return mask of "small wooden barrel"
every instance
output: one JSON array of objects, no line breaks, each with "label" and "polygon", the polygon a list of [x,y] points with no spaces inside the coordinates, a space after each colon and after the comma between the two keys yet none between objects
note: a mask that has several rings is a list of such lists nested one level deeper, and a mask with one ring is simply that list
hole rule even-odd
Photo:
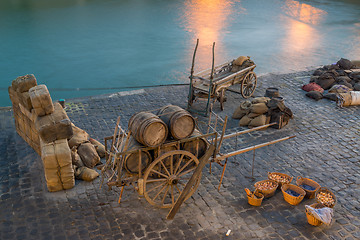
[{"label": "small wooden barrel", "polygon": [[151,147],[155,147],[163,143],[167,139],[168,130],[166,125],[159,117],[154,114],[146,112],[140,112],[135,114],[131,117],[129,121],[128,128],[131,132],[132,136],[139,142],[146,146]]},{"label": "small wooden barrel", "polygon": [[280,96],[279,91],[279,89],[274,87],[269,87],[271,88],[267,88],[264,96],[267,97],[271,98],[275,97],[279,97]]},{"label": "small wooden barrel", "polygon": [[[126,151],[132,151],[130,150],[140,149],[137,151],[129,154],[125,156],[125,159],[123,168],[130,173],[139,173],[139,168],[141,172],[145,171],[145,170],[151,162],[152,158],[151,154],[147,151],[143,150],[141,150],[142,145],[133,138],[130,138],[128,147]],[[139,167],[140,164],[140,168]]]},{"label": "small wooden barrel", "polygon": [[172,137],[177,140],[186,138],[192,134],[195,128],[195,121],[193,117],[192,117],[190,113],[180,107],[173,105],[169,105],[165,106],[159,110],[158,115],[162,121],[163,120],[166,123],[169,129],[169,131]]},{"label": "small wooden barrel", "polygon": [[208,145],[207,141],[203,138],[200,138],[201,134],[196,128],[193,133],[190,137],[190,138],[194,137],[198,137],[199,138],[195,138],[189,141],[184,142],[181,147],[181,149],[187,151],[191,153],[199,159],[200,158],[204,155],[207,149]]}]

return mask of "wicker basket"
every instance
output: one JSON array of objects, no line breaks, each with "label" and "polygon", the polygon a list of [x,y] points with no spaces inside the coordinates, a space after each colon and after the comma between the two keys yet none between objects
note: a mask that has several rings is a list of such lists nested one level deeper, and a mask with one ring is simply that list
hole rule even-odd
[{"label": "wicker basket", "polygon": [[[334,194],[328,189],[324,187],[321,187],[316,191],[315,196],[318,203],[322,203],[324,206],[332,208],[336,205],[337,201],[337,200]],[[328,193],[333,197],[334,201],[333,203],[324,202],[319,199],[318,196],[320,192],[323,192]]]},{"label": "wicker basket", "polygon": [[300,188],[301,186],[299,185],[305,184],[307,185],[315,188],[315,190],[308,190],[303,188],[303,189],[306,193],[306,197],[310,199],[314,198],[315,196],[316,191],[320,188],[320,185],[316,182],[308,178],[305,178],[298,176],[296,182],[296,183]]},{"label": "wicker basket", "polygon": [[[314,217],[307,209],[305,209],[307,220],[309,224],[314,226],[318,226],[322,224],[322,222]],[[319,203],[313,203],[315,204],[311,204],[310,206],[317,209],[325,207],[323,204]]]},{"label": "wicker basket", "polygon": [[[303,199],[306,194],[306,192],[301,188],[295,185],[291,184],[284,184],[281,188],[284,198],[285,201],[292,205],[298,205]],[[291,195],[285,192],[289,189],[300,194],[300,195],[296,197]]]},{"label": "wicker basket", "polygon": [[[249,204],[253,206],[261,206],[262,200],[264,199],[264,195],[256,191],[255,191],[253,195],[247,195],[248,201]],[[254,194],[255,196],[255,197],[253,196]]]},{"label": "wicker basket", "polygon": [[[254,185],[254,186],[256,190],[264,195],[264,198],[268,198],[274,195],[276,190],[278,186],[278,183],[276,181],[270,180],[261,180],[263,181],[256,182]],[[273,188],[265,190],[259,189],[259,185],[263,183],[265,183],[266,182],[270,182],[274,184],[276,186]]]},{"label": "wicker basket", "polygon": [[[286,174],[277,172],[268,172],[268,179],[272,180],[277,182],[279,186],[279,188],[284,184],[290,184],[292,180],[294,178]],[[272,175],[275,174],[281,176],[285,178],[285,181],[278,181],[272,178],[271,175]]]}]

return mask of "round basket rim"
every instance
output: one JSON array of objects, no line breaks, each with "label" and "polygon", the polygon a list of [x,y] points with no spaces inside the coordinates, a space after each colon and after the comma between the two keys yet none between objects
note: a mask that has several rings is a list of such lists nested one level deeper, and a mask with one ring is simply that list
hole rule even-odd
[{"label": "round basket rim", "polygon": [[[264,180],[259,181],[255,183],[254,182],[254,187],[257,189],[256,185],[260,184],[260,183],[269,181],[275,183],[276,185],[277,186],[268,190],[276,189],[278,186],[278,182],[275,181],[270,179],[266,179]],[[267,189],[266,191],[268,191]]]},{"label": "round basket rim", "polygon": [[[293,177],[287,174],[279,172],[268,172],[267,176],[268,174],[268,179],[271,180],[273,179],[270,179],[270,174],[276,174],[285,176],[289,178],[289,183],[292,182],[293,178]],[[275,181],[274,179],[273,181]],[[285,184],[284,182],[283,184]]]},{"label": "round basket rim", "polygon": [[330,193],[334,199],[335,200],[331,207],[332,209],[337,203],[337,199],[335,195],[332,191],[325,187],[321,187],[316,191],[315,195],[316,199],[317,202],[322,204],[324,205],[317,197],[319,192],[325,192],[323,191]]},{"label": "round basket rim", "polygon": [[320,184],[313,180],[312,179],[299,176],[298,176],[296,180],[296,184],[299,186],[305,181],[311,182],[309,183],[317,186],[315,186],[309,185],[316,188],[315,190],[308,190],[304,189],[305,191],[314,192],[318,190],[321,186]]},{"label": "round basket rim", "polygon": [[[296,185],[292,184],[283,184],[281,188],[281,191],[285,194],[290,195],[291,197],[300,198],[305,196],[306,195],[306,191],[300,187]],[[301,194],[300,195],[296,197],[294,196],[292,196],[289,194],[285,192],[288,188],[286,187],[295,187],[293,188],[297,189],[301,191],[301,193],[297,192],[297,193]],[[286,188],[285,190],[283,189]]]}]

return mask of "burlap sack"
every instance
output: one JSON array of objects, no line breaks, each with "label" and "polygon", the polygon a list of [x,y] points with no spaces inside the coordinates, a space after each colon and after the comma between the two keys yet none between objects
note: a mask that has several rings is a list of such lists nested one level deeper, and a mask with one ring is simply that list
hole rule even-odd
[{"label": "burlap sack", "polygon": [[29,93],[32,105],[34,109],[36,114],[39,116],[43,116],[51,113],[54,112],[54,108],[50,94],[46,86],[44,85],[39,85],[29,89]]},{"label": "burlap sack", "polygon": [[321,93],[317,91],[309,91],[311,92],[307,92],[306,95],[308,97],[313,99],[317,101],[323,98],[323,97],[322,93]]},{"label": "burlap sack", "polygon": [[81,159],[81,158],[77,152],[77,150],[76,146],[74,147],[73,147],[71,151],[72,163],[74,165],[77,167],[81,167],[85,165],[84,164]]},{"label": "burlap sack", "polygon": [[59,177],[60,171],[61,170],[57,168],[54,168],[50,169],[44,169],[46,183],[47,185],[48,191],[52,192],[59,191],[63,190],[63,187],[61,181]]},{"label": "burlap sack", "polygon": [[235,61],[234,59],[233,63],[235,65],[241,66],[245,61],[249,59],[249,57],[247,56],[242,56],[238,57]]},{"label": "burlap sack", "polygon": [[[263,115],[260,115],[257,117],[251,120],[249,124],[248,125],[252,127],[256,127],[261,126],[266,124],[267,118],[266,115],[262,114]],[[270,119],[270,118],[268,119],[269,121]]]},{"label": "burlap sack", "polygon": [[267,107],[266,103],[262,102],[264,103],[257,103],[252,105],[250,111],[253,113],[263,114],[267,112],[268,111],[268,107]]},{"label": "burlap sack", "polygon": [[239,122],[239,126],[246,126],[250,123],[252,119],[247,116],[246,114],[245,116],[241,118]]},{"label": "burlap sack", "polygon": [[33,108],[32,105],[30,97],[28,92],[18,93],[17,91],[17,95],[19,102],[19,104],[22,104],[24,108],[26,108],[29,112]]},{"label": "burlap sack", "polygon": [[100,158],[96,151],[95,147],[89,142],[85,142],[85,143],[80,144],[78,148],[78,153],[80,156],[82,161],[86,167],[93,168],[96,164],[100,163]]},{"label": "burlap sack", "polygon": [[347,70],[352,68],[353,67],[353,63],[350,60],[342,58],[337,62],[337,65],[342,69]]},{"label": "burlap sack", "polygon": [[77,146],[84,142],[88,141],[89,139],[89,134],[85,131],[77,127],[72,123],[71,122],[71,126],[73,131],[73,136],[69,139],[68,143],[70,148],[72,149],[75,146]]},{"label": "burlap sack", "polygon": [[333,75],[327,72],[320,75],[321,76],[317,79],[316,83],[319,85],[325,90],[329,89],[335,82],[335,79]]},{"label": "burlap sack", "polygon": [[251,113],[247,114],[248,117],[252,119],[259,116],[260,115],[262,114],[250,112]]},{"label": "burlap sack", "polygon": [[329,90],[328,92],[331,93],[345,93],[350,91],[352,90],[348,87],[344,85],[333,85]]},{"label": "burlap sack", "polygon": [[346,92],[348,93],[339,93],[338,95],[337,104],[344,107],[349,106],[351,105],[352,101],[352,99],[351,92]]},{"label": "burlap sack", "polygon": [[10,87],[9,85],[8,90],[9,96],[11,101],[13,105],[15,105],[19,104],[19,100],[16,92],[11,85]]},{"label": "burlap sack", "polygon": [[99,175],[99,173],[94,170],[87,167],[80,167],[76,169],[75,173],[75,177],[78,179],[80,179],[86,181],[91,181],[98,177]]},{"label": "burlap sack", "polygon": [[104,158],[105,156],[105,146],[103,144],[96,140],[92,138],[89,138],[90,143],[94,145],[97,152],[100,157],[100,158]]},{"label": "burlap sack", "polygon": [[54,103],[54,112],[48,115],[42,116],[38,116],[35,121],[35,127],[43,141],[49,143],[59,139],[69,139],[73,136],[73,131],[71,126],[71,122],[68,117],[66,113],[59,103]]},{"label": "burlap sack", "polygon": [[41,157],[43,162],[44,168],[54,168],[63,167],[73,163],[72,162],[71,151],[67,143],[67,139],[62,139],[49,143],[45,143],[41,140]]},{"label": "burlap sack", "polygon": [[271,99],[268,97],[258,97],[254,98],[251,102],[253,104],[262,103],[266,103]]},{"label": "burlap sack", "polygon": [[20,76],[16,78],[16,79],[12,81],[12,86],[14,90],[15,91],[21,93],[26,92],[31,88],[37,85],[37,82],[35,76],[32,74],[27,74],[29,75]]},{"label": "burlap sack", "polygon": [[70,189],[74,187],[75,185],[75,180],[74,171],[71,163],[67,165],[60,168],[60,181],[61,179],[63,189]]},{"label": "burlap sack", "polygon": [[335,78],[336,82],[342,82],[342,81],[350,83],[351,82],[351,78],[347,76],[339,76]]},{"label": "burlap sack", "polygon": [[233,65],[231,69],[231,73],[232,72],[234,73],[239,71],[243,68],[242,67],[237,65]]},{"label": "burlap sack", "polygon": [[244,116],[249,113],[249,109],[245,109],[245,110],[243,109],[239,106],[240,107],[236,108],[232,116],[233,119],[240,119]]}]

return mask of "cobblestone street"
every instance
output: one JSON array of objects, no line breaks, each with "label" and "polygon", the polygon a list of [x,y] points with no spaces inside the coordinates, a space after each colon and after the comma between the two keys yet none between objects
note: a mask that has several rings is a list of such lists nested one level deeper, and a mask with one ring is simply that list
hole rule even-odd
[{"label": "cobblestone street", "polygon": [[[251,179],[253,151],[229,159],[221,189],[217,191],[222,169],[218,164],[212,164],[212,174],[209,173],[209,164],[205,167],[199,189],[181,207],[174,220],[165,220],[169,209],[159,209],[152,206],[131,187],[126,186],[120,206],[117,201],[121,190],[115,188],[111,191],[100,187],[100,177],[92,182],[76,181],[76,185],[73,189],[52,193],[47,191],[41,159],[29,145],[16,133],[11,108],[0,109],[0,128],[2,133],[0,137],[0,239],[184,239],[360,239],[360,106],[341,108],[337,107],[335,102],[324,99],[317,101],[307,98],[301,86],[309,81],[310,71],[283,74],[267,74],[258,78],[258,87],[255,92],[255,96],[263,96],[267,87],[277,87],[285,101],[285,105],[293,111],[294,117],[287,126],[279,130],[271,128],[242,135],[237,139],[224,142],[222,152],[227,152],[283,137],[296,135],[295,138],[256,150],[254,171],[255,181]],[[186,109],[188,86],[174,86],[144,89],[85,98],[66,100],[66,110],[69,117],[75,125],[87,131],[91,137],[104,142],[104,137],[111,136],[114,130],[117,117],[121,115],[121,125],[126,128],[129,119],[135,112],[159,108],[168,104],[176,104]],[[304,199],[298,206],[293,206],[284,201],[281,191],[277,190],[275,196],[264,200],[260,208],[248,205],[244,188],[254,189],[253,185],[257,181],[267,179],[267,172],[279,172],[286,173],[294,177],[294,185],[298,176],[310,178],[334,192],[337,198],[337,204],[334,209],[334,222],[329,226],[314,227],[307,223],[304,206],[314,203],[315,199]],[[224,111],[220,111],[219,103],[215,103],[213,110],[222,117],[229,116],[227,133],[246,129],[238,126],[238,120],[231,119],[232,113],[243,99],[240,95],[228,91]],[[231,229],[230,236],[224,235]]]}]

